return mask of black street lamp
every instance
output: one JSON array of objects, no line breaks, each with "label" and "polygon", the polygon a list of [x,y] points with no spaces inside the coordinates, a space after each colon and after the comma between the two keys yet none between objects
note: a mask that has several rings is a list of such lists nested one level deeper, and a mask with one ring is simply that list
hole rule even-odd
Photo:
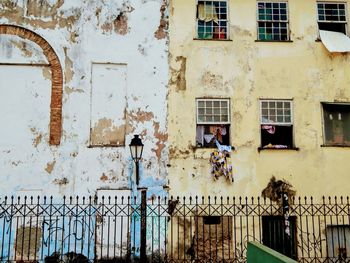
[{"label": "black street lamp", "polygon": [[136,166],[136,185],[139,185],[139,161],[141,160],[143,151],[143,146],[144,146],[140,138],[139,139],[139,135],[134,135],[134,137],[129,145],[132,158]]}]

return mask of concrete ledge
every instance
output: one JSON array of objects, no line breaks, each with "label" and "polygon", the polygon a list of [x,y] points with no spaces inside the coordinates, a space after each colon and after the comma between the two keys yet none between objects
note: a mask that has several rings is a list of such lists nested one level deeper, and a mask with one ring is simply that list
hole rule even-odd
[{"label": "concrete ledge", "polygon": [[265,246],[257,242],[250,241],[252,242],[248,242],[247,257],[247,263],[297,263],[297,261],[285,256],[280,253]]}]

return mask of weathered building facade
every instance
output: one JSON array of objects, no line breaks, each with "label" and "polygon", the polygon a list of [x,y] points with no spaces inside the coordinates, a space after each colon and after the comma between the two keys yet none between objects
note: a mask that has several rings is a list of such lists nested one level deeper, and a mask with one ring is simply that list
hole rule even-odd
[{"label": "weathered building facade", "polygon": [[[348,27],[350,2],[346,1],[305,1],[301,0],[279,1],[227,0],[177,0],[170,3],[170,72],[169,97],[169,156],[170,160],[169,177],[172,195],[180,192],[186,195],[235,195],[260,196],[272,177],[289,182],[299,196],[347,195],[350,189],[347,182],[349,167],[347,161],[350,157],[349,144],[350,128],[349,124],[350,100],[349,78]],[[232,149],[220,147],[222,151],[212,153],[218,147],[217,142],[221,145],[231,145]]]},{"label": "weathered building facade", "polygon": [[135,187],[134,167],[128,146],[134,134],[140,134],[144,144],[140,186],[149,187],[150,194],[165,195],[167,154],[166,101],[168,74],[167,31],[167,9],[165,1],[69,1],[53,0],[38,1],[6,0],[0,2],[0,60],[1,124],[0,138],[1,182],[0,191],[2,195],[95,195],[99,189],[108,189],[127,191]]},{"label": "weathered building facade", "polygon": [[[162,0],[137,1],[119,0],[112,1],[16,0],[0,1],[0,120],[1,124],[0,141],[1,183],[0,187],[1,203],[7,205],[4,196],[22,197],[21,202],[37,203],[37,208],[21,214],[24,218],[1,212],[3,222],[0,258],[19,260],[53,260],[79,256],[85,259],[138,256],[140,252],[140,217],[138,213],[132,214],[125,204],[140,197],[139,186],[147,190],[147,196],[167,197],[167,102],[168,67],[167,2]],[[140,183],[136,184],[135,169],[129,146],[134,134],[139,134],[144,146],[140,169]],[[121,212],[107,220],[101,219],[105,212],[97,213],[99,205],[112,200],[120,205]],[[75,208],[52,205],[62,202],[72,205],[72,200],[77,204],[86,204]],[[53,219],[51,214],[53,210],[60,213]],[[74,196],[74,200],[68,198],[63,201],[62,196]],[[50,210],[50,216],[43,215]]]}]

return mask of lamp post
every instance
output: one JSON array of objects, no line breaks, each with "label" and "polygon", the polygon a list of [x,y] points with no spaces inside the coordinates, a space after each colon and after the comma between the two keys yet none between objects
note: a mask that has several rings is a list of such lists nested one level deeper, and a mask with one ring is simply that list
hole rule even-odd
[{"label": "lamp post", "polygon": [[[147,188],[139,188],[137,189],[141,191],[141,199],[140,216],[141,214],[140,227],[141,225],[140,238],[141,243],[140,246],[140,259],[142,263],[146,263],[147,261],[146,248],[146,233],[147,233],[146,229],[147,225],[146,223],[147,197]],[[136,184],[138,187],[140,178],[139,177],[139,161],[141,160],[143,151],[143,146],[144,146],[141,140],[138,135],[134,135],[134,137],[129,145],[132,158],[136,166]]]},{"label": "lamp post", "polygon": [[131,141],[129,145],[130,150],[132,158],[136,166],[136,185],[139,185],[139,161],[141,160],[143,151],[143,146],[144,146],[140,138],[139,139],[139,135],[134,135],[134,137]]}]

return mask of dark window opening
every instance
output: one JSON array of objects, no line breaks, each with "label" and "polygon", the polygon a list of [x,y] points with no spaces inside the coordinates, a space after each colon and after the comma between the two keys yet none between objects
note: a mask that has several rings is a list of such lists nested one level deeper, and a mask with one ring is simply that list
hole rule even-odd
[{"label": "dark window opening", "polygon": [[297,239],[296,216],[289,216],[288,221],[289,221],[290,235],[286,235],[286,224],[284,216],[262,216],[262,225],[263,231],[262,240],[264,245],[285,255],[293,259],[297,260]]},{"label": "dark window opening", "polygon": [[204,216],[203,219],[203,223],[206,225],[216,225],[221,224],[221,217],[219,216]]},{"label": "dark window opening", "polygon": [[347,24],[346,23],[346,5],[343,3],[336,3],[338,2],[330,3],[324,3],[320,2],[317,4],[318,14],[318,20],[319,30],[338,32],[346,34],[347,33],[346,28]]},{"label": "dark window opening", "polygon": [[320,22],[318,23],[319,27],[319,30],[332,31],[346,34],[346,24],[344,23],[334,23]]},{"label": "dark window opening", "polygon": [[197,125],[196,134],[196,147],[211,148],[216,148],[216,140],[222,145],[230,145],[230,140],[229,142],[230,134],[230,125],[218,125],[212,124],[214,125]]},{"label": "dark window opening", "polygon": [[332,104],[323,104],[324,116],[325,145],[339,145],[350,146],[350,105]]},{"label": "dark window opening", "polygon": [[293,148],[293,127],[292,125],[288,126],[280,125],[261,125],[261,147],[266,148]]}]

